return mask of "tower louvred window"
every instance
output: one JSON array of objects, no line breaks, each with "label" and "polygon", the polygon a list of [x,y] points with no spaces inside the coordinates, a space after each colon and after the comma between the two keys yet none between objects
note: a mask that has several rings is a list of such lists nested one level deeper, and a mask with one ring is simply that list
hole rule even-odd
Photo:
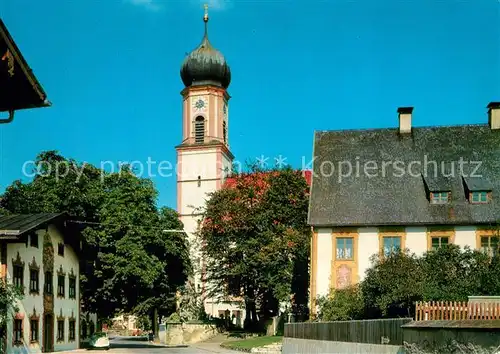
[{"label": "tower louvred window", "polygon": [[202,143],[204,142],[205,130],[205,119],[202,117],[200,116],[196,118],[195,123],[195,142],[198,143]]}]

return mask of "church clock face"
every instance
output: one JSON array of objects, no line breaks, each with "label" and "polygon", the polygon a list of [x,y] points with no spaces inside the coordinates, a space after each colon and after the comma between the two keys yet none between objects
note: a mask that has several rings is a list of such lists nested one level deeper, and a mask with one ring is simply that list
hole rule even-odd
[{"label": "church clock face", "polygon": [[205,100],[202,98],[200,98],[195,100],[193,106],[195,110],[199,111],[203,111],[205,110],[207,105]]}]

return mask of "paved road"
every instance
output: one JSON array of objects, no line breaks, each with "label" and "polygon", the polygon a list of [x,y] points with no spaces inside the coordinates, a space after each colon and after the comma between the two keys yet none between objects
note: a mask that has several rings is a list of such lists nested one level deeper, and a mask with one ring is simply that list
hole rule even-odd
[{"label": "paved road", "polygon": [[117,337],[110,340],[111,347],[110,350],[93,350],[91,351],[83,350],[76,352],[68,352],[68,354],[73,353],[104,354],[173,354],[177,353],[182,354],[204,354],[217,353],[232,354],[237,353],[242,354],[238,352],[224,349],[219,346],[219,343],[199,343],[193,346],[164,347],[152,344],[146,341],[140,340],[136,337],[128,338],[130,337]]}]

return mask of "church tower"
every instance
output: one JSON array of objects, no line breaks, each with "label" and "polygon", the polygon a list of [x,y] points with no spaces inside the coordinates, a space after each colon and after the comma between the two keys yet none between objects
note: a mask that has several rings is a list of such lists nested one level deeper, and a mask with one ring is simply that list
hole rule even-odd
[{"label": "church tower", "polygon": [[[230,69],[223,55],[210,44],[208,37],[208,17],[207,6],[205,6],[204,25],[204,35],[200,45],[187,56],[182,64],[180,74],[185,87],[181,93],[183,101],[182,140],[180,144],[176,146],[177,154],[177,210],[190,241],[194,245],[190,252],[194,259],[198,259],[200,249],[196,245],[194,235],[199,226],[200,216],[200,210],[205,204],[207,194],[220,189],[225,177],[231,170],[233,156],[229,148],[228,104],[230,97],[227,91],[231,78]],[[198,291],[203,291],[204,285],[200,276],[203,271],[204,264],[202,260],[193,263],[196,273],[194,281],[195,286]]]}]

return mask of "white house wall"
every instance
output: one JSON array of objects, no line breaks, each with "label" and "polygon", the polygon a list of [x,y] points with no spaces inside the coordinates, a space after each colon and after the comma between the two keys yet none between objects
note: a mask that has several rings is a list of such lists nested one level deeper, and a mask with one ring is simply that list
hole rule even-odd
[{"label": "white house wall", "polygon": [[467,226],[460,226],[455,228],[455,244],[459,245],[463,248],[465,247],[476,248],[476,242],[475,233],[476,229],[475,227]]},{"label": "white house wall", "polygon": [[378,229],[374,228],[364,228],[359,230],[358,243],[358,272],[360,279],[363,279],[366,271],[371,266],[370,257],[374,254],[378,252],[379,243],[378,240]]},{"label": "white house wall", "polygon": [[[332,271],[335,255],[333,254],[335,248],[333,244],[333,235],[337,230],[330,228],[319,228],[314,230],[316,247],[313,246],[312,262],[311,295],[314,298],[328,294],[330,290],[330,284],[335,284],[332,280]],[[377,228],[370,228],[351,229],[351,232],[357,234],[357,249],[354,253],[357,257],[352,264],[357,269],[352,278],[361,281],[365,276],[366,270],[372,266],[370,258],[373,254],[378,254],[380,250],[379,237],[381,231]],[[420,256],[428,250],[428,231],[432,230],[425,227],[407,227],[402,229],[405,233],[405,247],[415,254]],[[473,249],[476,248],[476,232],[477,228],[474,226],[458,226],[451,228],[454,232],[453,243],[463,248],[467,246]]]},{"label": "white house wall", "polygon": [[[29,344],[30,333],[29,318],[35,308],[37,315],[40,315],[38,337],[41,341],[42,334],[43,294],[43,277],[42,254],[43,236],[45,231],[37,232],[39,239],[39,248],[31,247],[28,242],[28,246],[24,243],[11,243],[7,244],[7,281],[12,284],[13,264],[13,259],[16,259],[18,251],[24,265],[24,272],[23,281],[25,288],[24,297],[21,301],[17,301],[16,305],[19,309],[18,313],[24,314],[23,327],[23,333],[25,346],[20,348],[12,347],[13,335],[13,322],[11,317],[7,324],[7,352],[13,354],[29,352],[41,352],[40,347],[41,343],[33,344]],[[36,264],[40,266],[39,281],[40,295],[33,295],[29,294],[29,265],[32,261],[35,257]]]},{"label": "white house wall", "polygon": [[[16,259],[18,251],[24,265],[24,298],[16,303],[19,309],[18,313],[24,315],[23,328],[24,346],[13,347],[13,321],[11,317],[7,324],[7,353],[11,354],[40,353],[43,342],[43,321],[44,309],[43,305],[44,273],[42,259],[45,230],[38,230],[38,248],[31,246],[29,240],[27,245],[23,243],[7,243],[7,280],[12,283],[13,265],[13,259]],[[70,246],[65,244],[64,257],[58,255],[57,244],[64,239],[55,227],[49,226],[48,231],[50,235],[54,249],[53,292],[54,314],[54,351],[72,350],[79,348],[79,323],[80,319],[79,312],[80,308],[79,303],[80,296],[79,281],[79,263],[78,256]],[[29,294],[30,274],[29,265],[34,259],[40,268],[39,275],[39,295]],[[38,343],[30,344],[30,317],[35,310],[39,318]],[[65,281],[65,299],[57,298],[57,271],[61,265],[66,274]],[[65,337],[63,342],[57,342],[57,317],[62,313],[65,318]],[[76,279],[76,299],[69,299],[69,275],[72,268]],[[68,319],[73,315],[75,319],[75,341],[69,341],[69,324]]]},{"label": "white house wall", "polygon": [[406,230],[406,247],[418,256],[422,255],[428,250],[427,239],[427,228],[423,227],[407,227]]}]

